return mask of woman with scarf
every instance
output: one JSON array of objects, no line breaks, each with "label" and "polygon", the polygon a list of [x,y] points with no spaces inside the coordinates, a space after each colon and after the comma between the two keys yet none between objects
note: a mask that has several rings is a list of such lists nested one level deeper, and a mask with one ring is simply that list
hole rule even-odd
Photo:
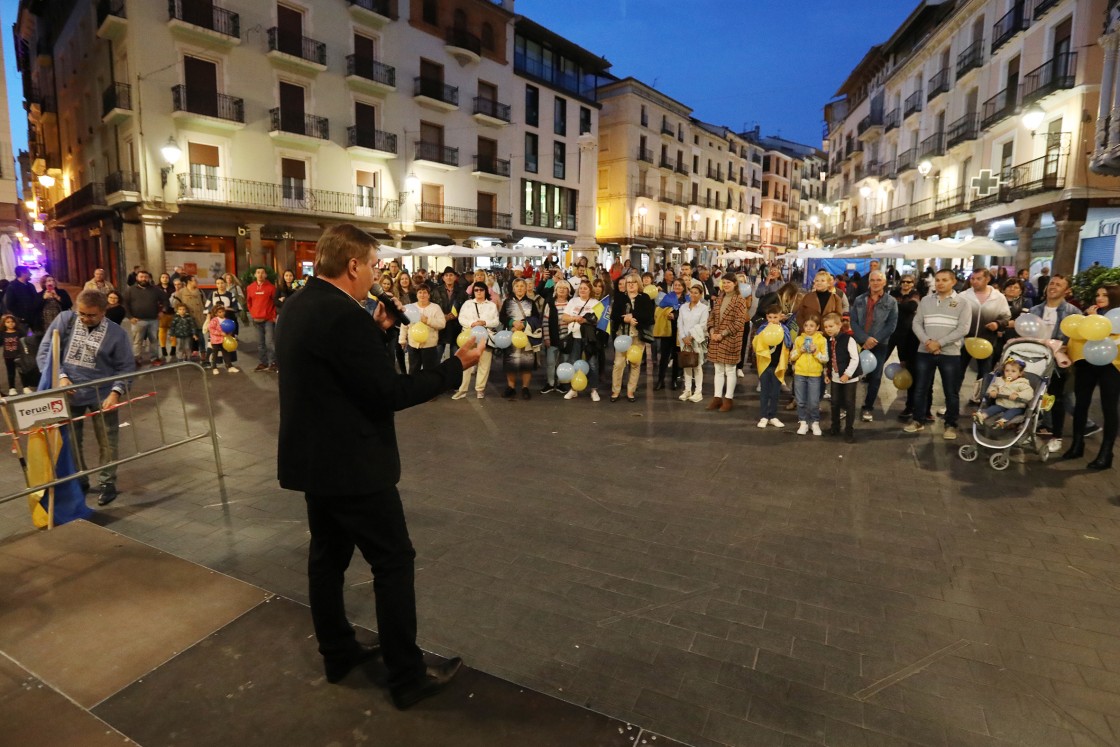
[{"label": "woman with scarf", "polygon": [[511,294],[501,306],[500,321],[503,328],[512,332],[524,332],[529,338],[529,344],[523,348],[512,346],[506,349],[504,367],[508,384],[502,398],[511,399],[516,398],[518,378],[520,380],[521,398],[527,400],[531,398],[529,383],[535,364],[535,347],[539,348],[542,335],[541,320],[535,304],[527,295],[527,282],[522,278],[515,278],[511,286]]},{"label": "woman with scarf", "polygon": [[735,387],[737,383],[736,366],[742,355],[743,330],[748,320],[749,309],[745,299],[741,296],[737,284],[732,276],[726,275],[720,280],[720,293],[712,302],[707,323],[708,337],[707,357],[715,365],[714,382],[714,397],[706,409],[726,412],[731,411]]},{"label": "woman with scarf", "polygon": [[[680,306],[688,301],[683,282],[679,280],[673,280],[669,286],[669,292],[663,294],[659,300],[655,309],[654,336],[658,345],[658,377],[654,387],[655,391],[663,389],[666,371],[671,360],[672,364],[671,379],[671,389],[675,391],[678,387],[681,374],[677,356],[678,314]],[[671,270],[665,271],[671,274]]]}]

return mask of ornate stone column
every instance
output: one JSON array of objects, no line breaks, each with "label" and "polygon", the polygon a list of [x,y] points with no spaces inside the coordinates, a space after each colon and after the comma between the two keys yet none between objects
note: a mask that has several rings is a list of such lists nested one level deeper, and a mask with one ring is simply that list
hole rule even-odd
[{"label": "ornate stone column", "polygon": [[1015,215],[1015,223],[1018,235],[1017,251],[1015,257],[1015,265],[1016,269],[1029,268],[1031,262],[1033,241],[1033,237],[1039,226],[1041,215],[1033,214],[1029,211],[1023,211]]},{"label": "ornate stone column", "polygon": [[598,186],[598,142],[596,137],[588,133],[580,136],[578,142],[580,157],[579,193],[577,207],[577,235],[572,247],[572,261],[581,256],[587,257],[589,263],[593,266],[598,257],[599,247],[596,242],[596,202]]}]

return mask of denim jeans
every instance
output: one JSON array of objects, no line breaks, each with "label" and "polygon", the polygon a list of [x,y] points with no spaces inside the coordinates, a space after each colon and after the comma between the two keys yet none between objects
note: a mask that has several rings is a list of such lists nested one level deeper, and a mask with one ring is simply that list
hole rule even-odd
[{"label": "denim jeans", "polygon": [[956,428],[958,422],[960,407],[960,394],[963,372],[959,355],[933,354],[918,351],[914,360],[915,416],[929,412],[931,407],[930,394],[935,369],[940,372],[946,404],[945,422],[947,426]]},{"label": "denim jeans", "polygon": [[861,378],[868,384],[862,410],[873,410],[880,389],[884,368],[891,351],[889,344],[885,341],[879,343],[870,351],[875,355],[877,362],[876,368],[870,373],[865,375]]},{"label": "denim jeans", "polygon": [[260,322],[253,320],[253,326],[257,329],[258,352],[258,356],[262,365],[269,365],[276,362],[276,358],[274,346],[274,336],[275,322],[271,321],[266,321]]},{"label": "denim jeans", "polygon": [[132,339],[135,357],[140,358],[143,354],[143,344],[144,340],[149,340],[149,355],[153,360],[160,356],[158,336],[159,319],[155,319],[137,319],[133,324],[132,333]]},{"label": "denim jeans", "polygon": [[546,380],[549,387],[555,387],[557,384],[556,369],[559,362],[561,352],[559,347],[553,345],[543,349],[544,356],[544,364],[546,376]]},{"label": "denim jeans", "polygon": [[770,364],[760,375],[761,392],[760,417],[769,419],[777,417],[779,396],[781,391],[781,384],[776,375],[777,362],[772,358]]},{"label": "denim jeans", "polygon": [[800,422],[820,422],[820,402],[822,391],[822,379],[818,376],[808,376],[796,375],[794,379],[794,390],[798,412],[798,418]]}]

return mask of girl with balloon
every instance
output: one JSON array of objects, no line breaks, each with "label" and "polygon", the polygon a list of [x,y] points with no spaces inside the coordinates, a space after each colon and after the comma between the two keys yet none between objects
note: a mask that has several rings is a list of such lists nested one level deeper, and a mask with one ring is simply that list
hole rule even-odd
[{"label": "girl with balloon", "polygon": [[416,285],[416,303],[406,307],[405,313],[409,323],[402,325],[399,338],[400,346],[406,349],[409,374],[435,369],[439,364],[438,332],[446,326],[446,317],[441,307],[436,304],[431,303],[429,286],[425,285]]},{"label": "girl with balloon", "polygon": [[[603,304],[593,296],[592,282],[584,281],[578,285],[575,298],[569,301],[560,312],[560,322],[569,330],[571,371],[570,388],[564,399],[574,399],[590,384],[592,401],[601,401],[598,391],[600,347],[597,326],[605,311]],[[561,381],[569,374],[561,363],[556,374]]]},{"label": "girl with balloon", "polygon": [[460,348],[473,336],[479,344],[485,346],[478,365],[464,371],[460,388],[452,395],[452,399],[459,400],[467,397],[471,376],[475,377],[476,399],[484,398],[493,355],[488,344],[491,334],[499,329],[500,321],[497,306],[489,298],[490,291],[484,280],[474,282],[470,287],[471,299],[461,305],[458,318],[463,330],[456,341]]},{"label": "girl with balloon", "polygon": [[211,367],[214,375],[219,373],[218,365],[220,360],[223,361],[229,373],[238,373],[239,369],[235,366],[237,356],[236,352],[237,346],[236,332],[238,327],[234,311],[226,309],[225,305],[219,301],[211,305],[207,327],[211,345],[210,358]]},{"label": "girl with balloon", "polygon": [[531,340],[536,340],[538,345],[541,337],[541,320],[537,313],[535,304],[527,295],[527,282],[522,278],[515,278],[511,286],[511,294],[502,305],[499,316],[501,326],[505,328],[494,337],[496,346],[505,350],[504,369],[508,385],[502,398],[513,399],[517,395],[516,386],[520,378],[521,398],[527,400],[531,398],[529,383],[535,364],[535,352],[531,345]]},{"label": "girl with balloon", "polygon": [[1073,363],[1075,400],[1072,443],[1061,459],[1073,459],[1082,457],[1084,452],[1084,435],[1093,393],[1099,386],[1104,423],[1101,448],[1095,459],[1087,465],[1090,469],[1109,469],[1112,465],[1114,446],[1120,421],[1120,326],[1120,285],[1100,286],[1096,291],[1095,302],[1081,317],[1067,317],[1063,322],[1063,329],[1070,337],[1068,348]]}]

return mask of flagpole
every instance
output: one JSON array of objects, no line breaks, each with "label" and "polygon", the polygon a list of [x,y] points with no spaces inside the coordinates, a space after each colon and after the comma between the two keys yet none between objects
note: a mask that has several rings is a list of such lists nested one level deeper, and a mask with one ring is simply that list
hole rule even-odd
[{"label": "flagpole", "polygon": [[[52,389],[56,389],[59,385],[60,373],[59,375],[60,355],[59,347],[60,339],[59,331],[55,329],[52,333],[51,346],[52,358],[51,363]],[[47,527],[48,531],[54,528],[55,487],[48,487],[48,522]],[[54,458],[51,458],[51,477],[52,481],[58,477],[55,468]],[[48,442],[48,456],[50,456],[49,441]]]}]

